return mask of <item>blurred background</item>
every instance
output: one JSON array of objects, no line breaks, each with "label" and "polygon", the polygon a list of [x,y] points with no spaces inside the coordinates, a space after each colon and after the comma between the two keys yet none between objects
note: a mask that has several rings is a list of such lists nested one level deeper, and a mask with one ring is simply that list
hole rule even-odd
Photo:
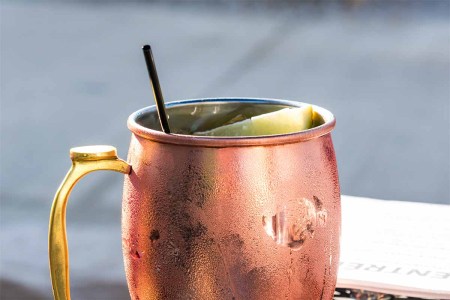
[{"label": "blurred background", "polygon": [[[279,1],[273,0],[187,1],[39,1],[3,0],[1,4],[1,122],[0,299],[47,299],[51,297],[47,252],[47,237],[49,210],[56,189],[70,166],[69,147],[91,144],[110,144],[116,146],[121,157],[126,158],[130,135],[125,121],[131,112],[154,103],[141,50],[142,44],[151,42],[166,101],[191,98],[236,96],[289,99],[313,103],[332,110],[338,120],[333,134],[343,194],[381,199],[450,204],[450,2],[445,0],[401,1]],[[74,299],[128,299],[121,255],[120,220],[121,193],[123,177],[116,173],[97,172],[80,182],[72,194],[68,209],[68,234],[70,242],[72,293]]]}]

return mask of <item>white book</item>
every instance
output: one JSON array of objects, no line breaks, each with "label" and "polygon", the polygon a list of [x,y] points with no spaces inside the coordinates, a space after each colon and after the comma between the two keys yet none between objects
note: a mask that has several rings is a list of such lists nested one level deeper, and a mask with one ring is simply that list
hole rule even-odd
[{"label": "white book", "polygon": [[450,299],[450,205],[446,205],[377,200],[342,195],[342,222],[341,253],[337,287],[352,288],[403,296],[418,297],[429,299]]}]

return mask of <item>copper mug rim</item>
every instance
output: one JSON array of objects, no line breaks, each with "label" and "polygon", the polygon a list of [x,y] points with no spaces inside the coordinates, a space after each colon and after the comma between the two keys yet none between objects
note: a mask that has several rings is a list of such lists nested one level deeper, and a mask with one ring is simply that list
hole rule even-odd
[{"label": "copper mug rim", "polygon": [[[137,135],[146,139],[162,143],[167,143],[171,144],[220,148],[227,147],[262,146],[286,144],[305,141],[325,135],[332,131],[335,126],[336,121],[334,115],[329,111],[317,105],[312,105],[315,111],[321,115],[325,122],[324,124],[307,130],[288,134],[270,135],[266,136],[236,137],[214,137],[198,136],[179,134],[168,134],[143,126],[138,123],[138,119],[144,115],[156,111],[156,106],[152,105],[141,109],[131,114],[128,119],[127,124],[130,131]],[[309,103],[286,100],[259,98],[232,97],[234,98],[208,98],[181,100],[169,102],[166,103],[166,107],[169,108],[176,106],[206,103],[218,103],[227,102],[284,105],[295,107],[300,107]]]}]

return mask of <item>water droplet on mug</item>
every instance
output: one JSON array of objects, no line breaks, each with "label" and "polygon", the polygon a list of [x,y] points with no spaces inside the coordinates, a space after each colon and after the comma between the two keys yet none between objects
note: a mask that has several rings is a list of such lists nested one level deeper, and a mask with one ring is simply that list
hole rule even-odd
[{"label": "water droplet on mug", "polygon": [[263,216],[262,223],[266,233],[278,244],[289,247],[293,250],[299,250],[308,239],[313,238],[316,228],[324,226],[326,222],[327,212],[321,206],[318,212],[315,203],[305,198],[302,198],[294,203],[281,206],[273,216]]},{"label": "water droplet on mug", "polygon": [[131,256],[135,259],[140,259],[141,257],[139,251],[135,250],[137,251],[131,252]]}]

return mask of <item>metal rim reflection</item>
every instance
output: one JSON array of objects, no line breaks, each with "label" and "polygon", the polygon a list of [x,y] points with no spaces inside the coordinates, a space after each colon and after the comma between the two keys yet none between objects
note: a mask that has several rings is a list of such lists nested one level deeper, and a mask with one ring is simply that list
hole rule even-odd
[{"label": "metal rim reflection", "polygon": [[[319,106],[313,105],[314,110],[320,114],[326,123],[308,130],[294,133],[277,135],[248,137],[211,137],[176,134],[168,134],[142,126],[136,121],[143,115],[147,114],[156,110],[156,105],[147,107],[143,108],[131,114],[128,119],[128,128],[135,134],[143,138],[163,143],[209,147],[231,147],[254,146],[285,144],[308,140],[320,137],[332,131],[335,126],[336,121],[334,115],[329,111]],[[244,98],[214,98],[194,99],[175,101],[166,103],[167,108],[179,106],[208,103],[219,104],[223,102],[271,104],[284,105],[295,107],[299,107],[308,103],[285,100],[254,98]]]}]

